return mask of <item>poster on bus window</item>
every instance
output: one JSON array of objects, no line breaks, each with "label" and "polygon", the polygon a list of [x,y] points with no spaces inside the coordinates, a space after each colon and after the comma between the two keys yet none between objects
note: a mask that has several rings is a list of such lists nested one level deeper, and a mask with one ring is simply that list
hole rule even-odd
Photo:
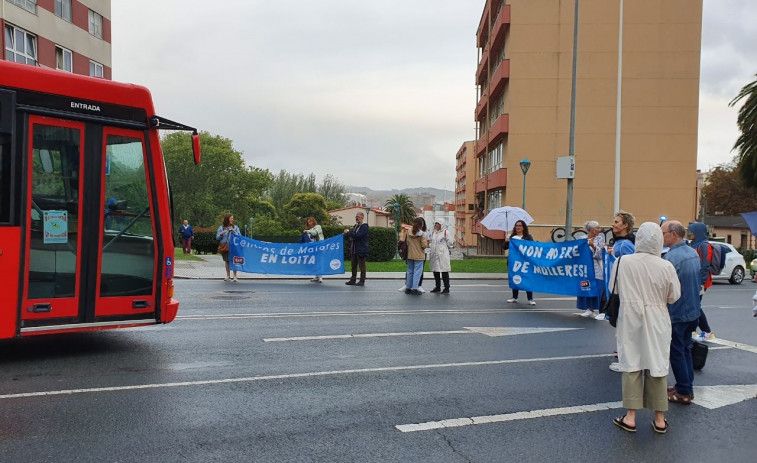
[{"label": "poster on bus window", "polygon": [[43,216],[43,239],[44,244],[67,243],[68,241],[68,222],[67,211],[44,211]]}]

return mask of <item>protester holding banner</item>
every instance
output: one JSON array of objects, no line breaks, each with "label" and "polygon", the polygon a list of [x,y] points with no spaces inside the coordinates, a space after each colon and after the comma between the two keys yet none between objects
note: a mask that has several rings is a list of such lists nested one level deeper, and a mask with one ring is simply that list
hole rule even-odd
[{"label": "protester holding banner", "polygon": [[628,432],[636,432],[636,410],[642,408],[654,409],[654,419],[652,423],[655,433],[667,433],[668,425],[663,413],[668,410],[667,382],[671,336],[671,322],[667,304],[677,301],[681,294],[681,287],[674,266],[660,257],[663,244],[663,235],[658,223],[646,222],[639,228],[635,245],[635,253],[618,260],[612,272],[611,279],[617,278],[616,289],[620,299],[620,307],[616,330],[619,365],[619,370],[623,373],[622,380],[623,405],[627,410],[626,414],[613,420],[615,425]]},{"label": "protester holding banner", "polygon": [[407,258],[406,262],[407,266],[405,294],[419,295],[423,293],[418,289],[420,278],[422,274],[426,256],[425,250],[430,245],[423,229],[424,220],[420,217],[416,217],[413,223],[413,228],[409,231],[404,230],[404,239],[407,244]]},{"label": "protester holding banner", "polygon": [[[434,228],[430,235],[429,244],[429,254],[430,268],[433,273],[435,281],[435,287],[429,292],[436,293],[449,294],[449,273],[451,269],[450,254],[450,248],[454,246],[454,240],[452,236],[448,234],[443,219],[436,219],[434,223]],[[444,285],[444,290],[440,289],[442,280]]]},{"label": "protester holding banner", "polygon": [[[355,218],[356,223],[352,230],[348,229],[344,229],[344,237],[350,239],[351,277],[345,284],[347,285],[364,286],[366,277],[366,261],[369,250],[369,225],[363,223],[365,213],[358,211]],[[356,282],[358,265],[360,269],[360,280]]]},{"label": "protester holding banner", "polygon": [[635,235],[632,233],[635,220],[635,217],[630,213],[623,211],[618,211],[615,215],[612,227],[613,235],[613,245],[606,250],[611,254],[618,258],[624,255],[635,253]]},{"label": "protester holding banner", "polygon": [[[522,220],[518,220],[515,224],[512,232],[508,239],[506,236],[504,247],[505,246],[509,248],[511,240],[519,240],[534,241],[532,236],[529,233],[527,224]],[[518,289],[512,289],[512,298],[506,300],[509,303],[516,303],[520,292]],[[529,291],[526,291],[527,298],[530,305],[536,305],[536,304],[533,298],[533,292]]]},{"label": "protester holding banner", "polygon": [[225,244],[227,251],[225,252],[220,252],[225,264],[226,276],[225,281],[229,281],[238,282],[236,269],[234,271],[232,280],[229,264],[229,256],[228,247],[233,234],[240,235],[240,230],[234,223],[234,216],[228,212],[224,217],[222,225],[218,229],[216,236],[221,245]]},{"label": "protester holding banner", "polygon": [[[317,222],[315,218],[311,216],[306,219],[306,228],[302,233],[309,236],[312,241],[323,241],[324,239],[322,228]],[[311,281],[313,282],[322,283],[323,281],[321,275],[316,275]]]},{"label": "protester holding banner", "polygon": [[601,308],[601,301],[604,288],[603,271],[603,256],[604,238],[601,233],[601,229],[597,221],[588,221],[585,225],[585,229],[587,233],[587,239],[589,247],[592,253],[595,280],[598,290],[596,296],[577,296],[577,308],[583,310],[582,317],[598,316]]}]

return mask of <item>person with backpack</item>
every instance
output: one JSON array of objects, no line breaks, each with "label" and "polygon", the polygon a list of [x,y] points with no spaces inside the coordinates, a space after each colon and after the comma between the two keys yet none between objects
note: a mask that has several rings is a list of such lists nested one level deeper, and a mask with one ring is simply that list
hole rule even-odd
[{"label": "person with backpack", "polygon": [[[708,243],[707,236],[707,228],[705,224],[698,222],[691,222],[688,228],[689,232],[692,237],[691,242],[691,247],[697,251],[700,259],[700,280],[701,284],[700,293],[700,302],[705,291],[712,286],[712,270],[711,266],[712,254],[712,246]],[[700,332],[697,336],[700,340],[714,339],[714,335],[703,310],[701,310],[698,325]]]}]

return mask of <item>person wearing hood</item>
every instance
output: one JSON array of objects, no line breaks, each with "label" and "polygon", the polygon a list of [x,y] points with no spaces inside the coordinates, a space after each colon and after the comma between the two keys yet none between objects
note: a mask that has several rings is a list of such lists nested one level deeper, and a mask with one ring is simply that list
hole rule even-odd
[{"label": "person wearing hood", "polygon": [[[449,294],[449,273],[451,269],[450,256],[450,250],[454,245],[454,238],[447,232],[443,219],[436,219],[429,240],[429,258],[430,268],[433,273],[435,281],[435,286],[431,293]],[[444,290],[440,289],[442,280],[444,285]]]},{"label": "person wearing hood", "polygon": [[623,405],[627,410],[626,414],[613,420],[614,425],[628,432],[637,432],[637,409],[648,408],[654,410],[654,419],[651,423],[655,432],[662,434],[667,432],[668,424],[664,414],[668,409],[667,378],[670,364],[669,359],[671,339],[671,321],[667,305],[680,299],[681,287],[674,265],[660,257],[663,245],[663,236],[659,224],[645,221],[636,234],[635,252],[618,259],[612,271],[611,282],[617,277],[617,290],[620,300],[620,308],[616,329],[619,369],[622,373],[622,385]]},{"label": "person wearing hood", "polygon": [[[708,288],[712,286],[712,273],[710,267],[710,263],[712,256],[712,250],[707,238],[707,228],[705,224],[698,222],[693,222],[689,224],[688,230],[691,236],[691,247],[697,251],[700,261],[700,279],[701,283],[700,296],[700,303],[703,294]],[[697,325],[702,334],[699,336],[703,339],[710,339],[715,338],[709,325],[705,313],[701,310]]]}]

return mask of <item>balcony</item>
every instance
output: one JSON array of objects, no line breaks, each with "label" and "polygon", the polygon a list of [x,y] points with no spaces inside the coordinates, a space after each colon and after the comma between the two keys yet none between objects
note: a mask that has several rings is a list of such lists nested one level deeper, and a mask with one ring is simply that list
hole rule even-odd
[{"label": "balcony", "polygon": [[490,95],[497,95],[504,87],[505,82],[509,79],[510,69],[510,59],[505,59],[499,63],[498,67],[494,72],[492,78],[490,82],[491,91]]},{"label": "balcony", "polygon": [[475,116],[477,120],[482,119],[484,114],[486,110],[488,99],[488,95],[484,94],[483,94],[480,99],[477,105],[476,110]]},{"label": "balcony", "polygon": [[488,180],[487,189],[490,190],[505,188],[507,185],[507,168],[500,168],[488,174]]},{"label": "balcony", "polygon": [[476,72],[476,82],[480,82],[487,79],[482,79],[482,75],[488,71],[489,53],[489,47],[487,46],[484,50]]},{"label": "balcony", "polygon": [[493,50],[495,45],[500,44],[505,37],[506,33],[511,21],[510,9],[510,5],[503,5],[499,11],[494,24],[491,36],[490,42]]},{"label": "balcony", "polygon": [[490,12],[491,8],[489,3],[487,2],[484,9],[479,25],[477,29],[477,46],[481,47],[485,44],[488,37],[489,19]]},{"label": "balcony", "polygon": [[509,114],[503,114],[499,116],[491,127],[489,132],[488,143],[492,143],[497,141],[504,137],[509,131]]},{"label": "balcony", "polygon": [[485,153],[486,153],[488,146],[488,134],[485,133],[476,143],[476,147],[475,151],[477,157]]}]

